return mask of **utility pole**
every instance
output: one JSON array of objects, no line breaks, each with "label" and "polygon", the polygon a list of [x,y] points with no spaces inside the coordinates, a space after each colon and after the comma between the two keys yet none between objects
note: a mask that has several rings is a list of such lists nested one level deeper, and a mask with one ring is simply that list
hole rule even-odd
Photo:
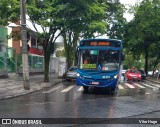
[{"label": "utility pole", "polygon": [[25,0],[20,0],[20,6],[21,22],[21,33],[22,49],[22,56],[23,72],[23,80],[24,90],[30,90],[29,75],[28,60],[28,54],[27,43],[27,39],[26,24],[26,13],[25,4]]}]

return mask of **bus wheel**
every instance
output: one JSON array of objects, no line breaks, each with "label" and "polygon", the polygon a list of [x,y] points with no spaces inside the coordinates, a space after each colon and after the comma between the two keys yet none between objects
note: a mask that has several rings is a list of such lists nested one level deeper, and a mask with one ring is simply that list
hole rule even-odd
[{"label": "bus wheel", "polygon": [[114,88],[111,89],[111,94],[115,96],[118,96],[118,87]]},{"label": "bus wheel", "polygon": [[84,92],[88,92],[89,86],[83,86]]},{"label": "bus wheel", "polygon": [[116,89],[117,88],[111,88],[111,90],[113,93]]}]

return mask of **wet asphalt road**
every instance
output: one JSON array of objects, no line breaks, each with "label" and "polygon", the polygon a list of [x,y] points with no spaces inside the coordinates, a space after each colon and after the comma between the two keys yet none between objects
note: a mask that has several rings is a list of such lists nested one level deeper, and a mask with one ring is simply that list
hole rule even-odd
[{"label": "wet asphalt road", "polygon": [[[38,92],[15,98],[4,100],[0,100],[0,117],[3,118],[122,118],[120,119],[129,118],[160,118],[160,90],[159,85],[151,82],[145,81],[140,82],[128,82],[122,83],[117,91],[116,95],[114,95],[108,90],[95,89],[91,88],[88,93],[83,93],[83,92],[80,86],[76,86],[74,82],[65,82],[58,84],[55,86]],[[86,124],[72,125],[72,119],[68,119],[70,124],[65,125],[61,124],[55,125],[57,124],[36,125],[39,127],[45,127],[52,126],[50,127],[72,126],[97,127],[101,126],[112,127],[133,127],[138,126],[142,127],[155,126],[159,127],[160,124],[155,125],[151,124],[91,124]],[[87,123],[92,123],[96,121],[91,119],[91,121],[87,121]],[[31,127],[35,125],[22,125]],[[11,125],[14,126],[23,126],[21,125]],[[3,127],[8,125],[0,125]]]}]

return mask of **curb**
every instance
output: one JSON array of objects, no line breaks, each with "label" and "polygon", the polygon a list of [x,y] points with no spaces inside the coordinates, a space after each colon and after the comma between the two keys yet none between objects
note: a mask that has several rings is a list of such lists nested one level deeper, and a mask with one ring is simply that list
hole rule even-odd
[{"label": "curb", "polygon": [[159,84],[160,84],[160,82],[156,81],[146,78],[146,80]]}]

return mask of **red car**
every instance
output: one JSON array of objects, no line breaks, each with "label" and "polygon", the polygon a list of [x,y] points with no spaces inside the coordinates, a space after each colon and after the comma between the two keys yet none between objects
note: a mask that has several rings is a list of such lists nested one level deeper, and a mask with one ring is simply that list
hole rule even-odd
[{"label": "red car", "polygon": [[142,77],[141,78],[141,73],[137,70],[132,69],[129,69],[125,72],[124,76],[124,80],[128,81],[129,80],[136,80],[141,81]]}]

